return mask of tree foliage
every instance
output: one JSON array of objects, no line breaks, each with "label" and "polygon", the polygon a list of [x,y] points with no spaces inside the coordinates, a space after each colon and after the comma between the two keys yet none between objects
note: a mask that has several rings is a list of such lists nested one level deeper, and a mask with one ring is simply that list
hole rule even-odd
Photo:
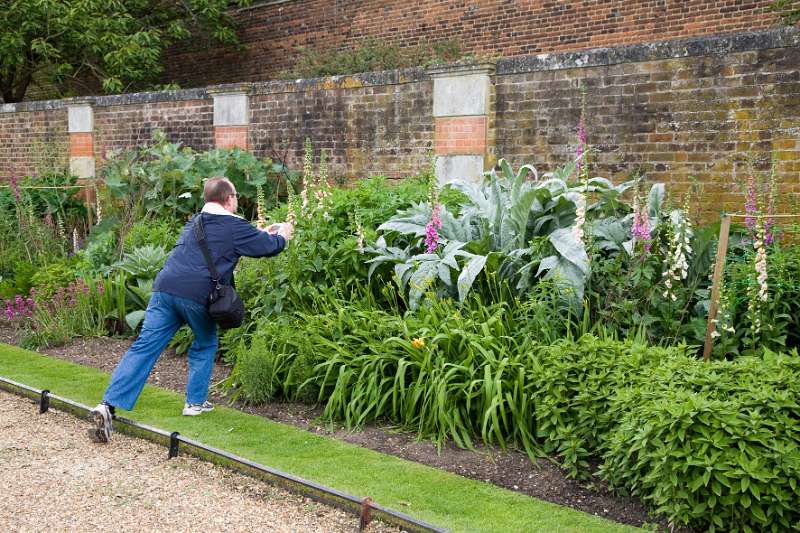
[{"label": "tree foliage", "polygon": [[780,18],[783,23],[787,25],[793,25],[800,22],[800,3],[796,0],[775,0],[772,5],[772,9]]},{"label": "tree foliage", "polygon": [[151,87],[163,70],[161,62],[163,50],[172,44],[202,34],[222,43],[235,44],[237,39],[227,8],[231,5],[247,5],[251,0],[0,0],[0,102],[16,102],[22,100],[35,78],[61,89],[70,83],[95,79],[105,92],[113,93]]}]

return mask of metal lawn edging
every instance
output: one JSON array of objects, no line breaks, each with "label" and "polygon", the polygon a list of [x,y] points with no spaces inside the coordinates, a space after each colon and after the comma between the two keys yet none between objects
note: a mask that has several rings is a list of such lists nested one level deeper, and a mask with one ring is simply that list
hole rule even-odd
[{"label": "metal lawn edging", "polygon": [[[167,447],[169,458],[176,457],[180,450],[203,460],[220,464],[269,483],[354,514],[360,518],[360,529],[364,529],[370,519],[377,519],[411,532],[426,532],[447,533],[447,530],[419,520],[398,511],[376,504],[369,498],[359,498],[349,494],[252,461],[181,435],[177,432],[170,432],[125,418],[114,416],[114,428],[125,434],[142,438]],[[39,413],[45,413],[52,407],[72,414],[78,417],[85,418],[91,410],[87,405],[53,394],[47,389],[40,390],[0,376],[0,389],[34,400],[39,403]]]}]

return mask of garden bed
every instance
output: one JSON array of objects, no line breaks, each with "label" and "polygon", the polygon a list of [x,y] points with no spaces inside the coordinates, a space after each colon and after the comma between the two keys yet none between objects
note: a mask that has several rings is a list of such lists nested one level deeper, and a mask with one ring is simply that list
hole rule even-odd
[{"label": "garden bed", "polygon": [[[272,402],[262,406],[252,407],[239,404],[234,406],[243,411],[367,448],[451,472],[469,478],[487,482],[543,500],[566,506],[623,523],[638,526],[655,521],[636,498],[616,496],[605,490],[601,481],[590,484],[567,478],[557,465],[543,458],[533,464],[525,453],[515,451],[504,452],[494,448],[478,445],[474,451],[460,449],[451,443],[445,444],[439,452],[431,441],[419,441],[415,434],[399,431],[389,426],[367,426],[361,431],[349,431],[320,420],[321,408],[298,403]],[[130,339],[105,338],[76,338],[68,345],[42,350],[45,354],[102,370],[111,373],[130,344]],[[187,369],[187,359],[168,350],[158,361],[147,383],[181,393],[185,391]],[[226,378],[231,368],[217,363],[212,374],[212,383]],[[15,344],[13,331],[0,328],[0,342]],[[225,396],[213,391],[210,400],[226,404]]]}]

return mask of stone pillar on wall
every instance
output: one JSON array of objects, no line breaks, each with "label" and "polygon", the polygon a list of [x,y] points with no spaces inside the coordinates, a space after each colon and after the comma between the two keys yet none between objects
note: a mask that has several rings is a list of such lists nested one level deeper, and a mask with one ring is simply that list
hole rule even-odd
[{"label": "stone pillar on wall", "polygon": [[216,148],[230,148],[237,147],[243,149],[249,149],[249,126],[250,122],[249,101],[250,84],[238,84],[218,87],[208,90],[214,101],[214,117],[213,121]]},{"label": "stone pillar on wall", "polygon": [[68,117],[69,147],[69,165],[71,173],[81,179],[94,179],[96,170],[95,165],[93,132],[94,126],[92,101],[87,99],[81,99],[67,105]]},{"label": "stone pillar on wall", "polygon": [[435,171],[439,185],[458,180],[476,183],[480,180],[485,169],[489,147],[489,126],[492,85],[491,77],[494,72],[494,63],[483,63],[470,65],[451,65],[433,68],[429,72],[434,81],[433,96],[433,110],[435,126],[434,137],[434,154],[436,158]]},{"label": "stone pillar on wall", "polygon": [[[69,165],[70,173],[78,178],[77,185],[87,185],[95,180],[96,170],[94,147],[94,121],[92,104],[94,99],[88,98],[78,98],[67,104],[69,143]],[[82,190],[79,194],[86,204],[90,226],[92,223],[92,205],[95,200],[95,190],[93,186]]]}]

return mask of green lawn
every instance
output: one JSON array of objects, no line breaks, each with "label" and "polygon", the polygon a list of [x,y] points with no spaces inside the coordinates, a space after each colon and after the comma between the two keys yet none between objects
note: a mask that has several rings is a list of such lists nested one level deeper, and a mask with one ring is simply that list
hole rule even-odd
[{"label": "green lawn", "polygon": [[[602,532],[631,531],[635,529],[565,507],[541,501],[485,483],[467,479],[429,467],[335,440],[224,407],[219,407],[211,414],[193,418],[180,416],[184,398],[178,394],[147,385],[135,411],[123,416],[169,431],[178,431],[183,435],[271,467],[362,497],[369,495],[375,502],[453,531],[545,532]],[[94,406],[100,399],[110,376],[98,370],[44,356],[0,343],[0,375],[39,389],[48,388],[52,393]]]}]

